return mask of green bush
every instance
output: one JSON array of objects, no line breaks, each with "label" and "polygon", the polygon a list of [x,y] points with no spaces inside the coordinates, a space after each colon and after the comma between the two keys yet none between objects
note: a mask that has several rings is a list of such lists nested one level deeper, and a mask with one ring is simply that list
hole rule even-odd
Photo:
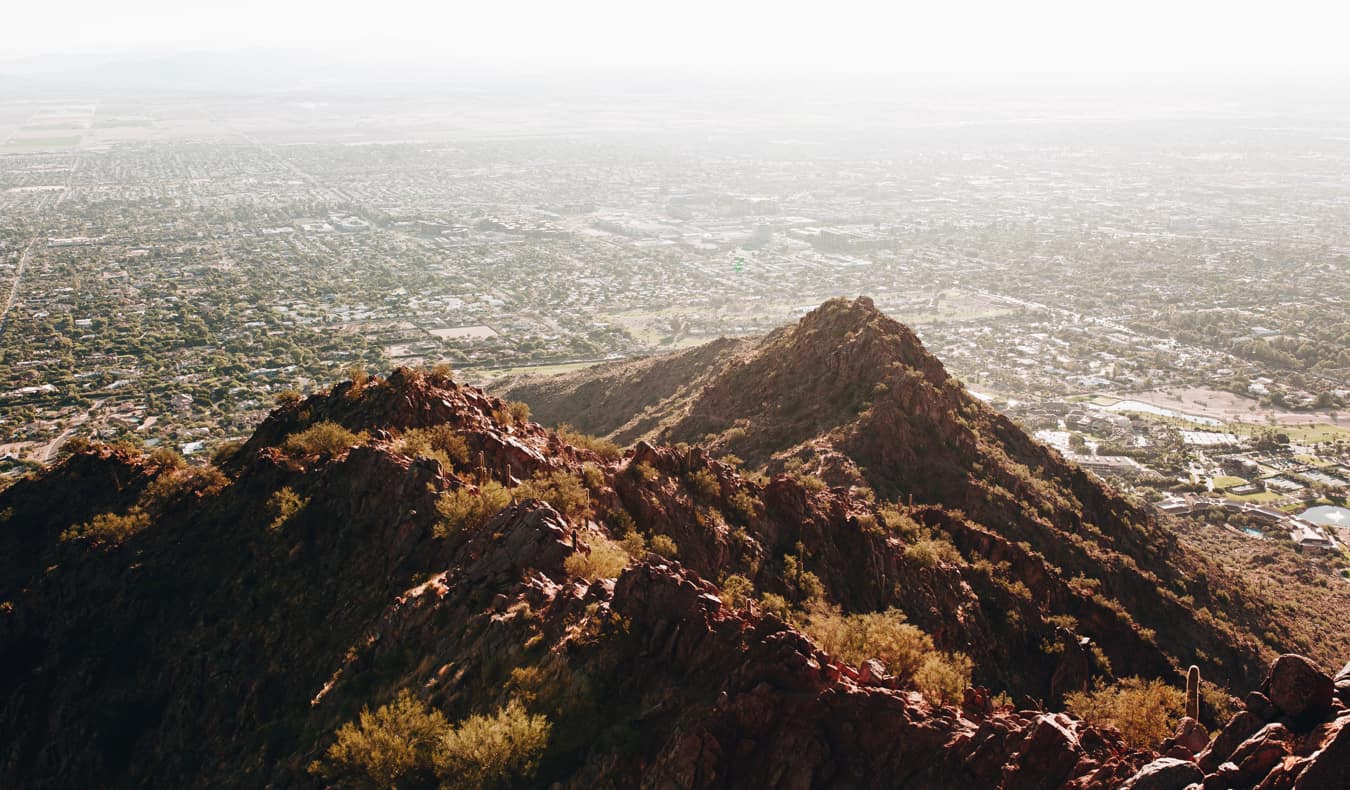
[{"label": "green bush", "polygon": [[953,545],[945,540],[933,538],[926,538],[917,541],[905,548],[904,557],[925,568],[932,568],[942,563],[959,563],[962,559],[961,555]]},{"label": "green bush", "polygon": [[709,500],[716,498],[720,493],[720,486],[716,477],[709,469],[700,469],[689,472],[685,478],[689,491],[700,499]]},{"label": "green bush", "polygon": [[443,538],[462,530],[479,528],[492,517],[510,505],[512,500],[512,490],[490,479],[475,490],[465,486],[443,493],[437,500],[437,509],[442,518],[435,526],[434,533],[437,537]]},{"label": "green bush", "polygon": [[491,715],[472,715],[452,726],[443,715],[404,689],[394,701],[372,712],[363,708],[356,722],[344,723],[324,756],[309,767],[310,772],[331,781],[369,784],[382,788],[429,785],[437,780],[443,788],[497,788],[532,779],[548,742],[551,726],[546,717],[529,714],[515,699]]},{"label": "green bush", "polygon": [[664,557],[672,559],[676,558],[678,554],[678,547],[675,541],[668,536],[663,534],[656,534],[651,541],[651,550],[656,553]]},{"label": "green bush", "polygon": [[824,593],[823,584],[815,573],[806,570],[801,556],[804,552],[803,544],[799,543],[795,545],[798,554],[786,554],[783,559],[784,570],[783,577],[790,591],[795,593],[797,602],[809,602],[815,600],[823,599]]},{"label": "green bush", "polygon": [[828,487],[824,480],[817,476],[798,472],[793,474],[794,479],[808,492],[818,493],[823,491]]},{"label": "green bush", "polygon": [[724,602],[733,609],[742,608],[754,597],[754,585],[747,577],[736,574],[732,574],[723,579],[720,588]]},{"label": "green bush", "polygon": [[973,665],[971,658],[961,653],[935,652],[927,653],[915,674],[913,680],[915,686],[930,702],[947,705],[953,705],[962,701],[965,690],[970,686]]},{"label": "green bush", "polygon": [[551,724],[544,716],[530,715],[518,701],[513,700],[493,714],[470,716],[443,734],[434,752],[436,775],[442,779],[442,787],[457,790],[506,787],[517,781],[533,779],[549,739]]},{"label": "green bush", "polygon": [[855,666],[875,657],[885,663],[889,672],[906,680],[912,680],[934,648],[931,638],[918,627],[908,623],[902,611],[892,608],[879,612],[843,615],[838,607],[823,601],[815,601],[807,605],[797,624],[830,655]]},{"label": "green bush", "polygon": [[88,522],[73,526],[62,532],[59,538],[61,542],[86,541],[94,545],[118,545],[133,535],[148,527],[150,523],[149,515],[139,507],[133,507],[124,514],[102,513],[95,516]]},{"label": "green bush", "polygon": [[1146,681],[1138,677],[1124,678],[1115,685],[1107,685],[1100,679],[1091,692],[1074,692],[1065,696],[1065,703],[1068,710],[1090,723],[1102,726],[1112,726],[1119,730],[1127,743],[1140,749],[1150,749],[1171,736],[1180,720],[1184,707],[1185,693],[1158,679]]},{"label": "green bush", "polygon": [[270,497],[267,504],[268,508],[274,515],[274,519],[269,525],[269,530],[276,531],[281,529],[294,515],[307,506],[310,500],[299,496],[289,485],[278,490]]},{"label": "green bush", "polygon": [[760,605],[764,612],[768,614],[772,614],[786,621],[791,618],[792,610],[786,598],[775,593],[764,593],[760,599]]},{"label": "green bush", "polygon": [[245,443],[241,440],[229,440],[222,443],[216,447],[212,455],[211,460],[212,465],[219,467],[224,465],[230,461],[243,448]]},{"label": "green bush", "polygon": [[646,554],[647,548],[646,541],[642,534],[634,529],[630,529],[621,540],[620,544],[624,550],[630,557],[637,558],[641,558]]},{"label": "green bush", "polygon": [[366,438],[363,434],[356,434],[336,423],[323,420],[298,433],[291,435],[285,440],[283,447],[287,452],[298,455],[324,455],[335,456],[352,446],[364,442]]},{"label": "green bush", "polygon": [[660,472],[646,462],[629,465],[629,470],[637,480],[646,483],[653,483],[660,479]]},{"label": "green bush", "polygon": [[564,568],[569,574],[580,577],[592,582],[602,578],[616,578],[628,565],[632,558],[621,545],[598,533],[592,533],[587,536],[586,542],[590,550],[589,554],[581,551],[577,551],[568,556],[564,562]]},{"label": "green bush", "polygon": [[740,490],[732,494],[727,500],[727,508],[744,522],[748,523],[754,516],[757,508],[757,500],[746,490]]},{"label": "green bush", "polygon": [[622,455],[622,450],[617,444],[610,440],[583,433],[577,430],[567,423],[559,424],[555,432],[564,443],[577,448],[589,450],[595,453],[603,459],[611,461],[619,459]]},{"label": "green bush", "polygon": [[906,514],[893,507],[882,509],[880,514],[883,522],[890,532],[907,541],[914,541],[923,533],[919,524]]},{"label": "green bush", "polygon": [[570,520],[577,521],[590,518],[589,492],[580,476],[562,470],[558,470],[550,473],[541,474],[519,486],[516,491],[520,499],[542,499]]},{"label": "green bush", "polygon": [[395,448],[400,452],[412,456],[431,457],[439,461],[447,468],[466,468],[469,462],[469,448],[463,437],[448,424],[441,424],[423,428],[410,429],[400,436]]},{"label": "green bush", "polygon": [[379,788],[393,788],[404,782],[428,783],[434,773],[434,755],[449,726],[445,717],[406,690],[401,690],[395,700],[372,713],[367,707],[362,710],[356,722],[345,723],[338,730],[335,743],[330,746],[322,759],[311,764],[310,772],[329,780],[364,780]]}]

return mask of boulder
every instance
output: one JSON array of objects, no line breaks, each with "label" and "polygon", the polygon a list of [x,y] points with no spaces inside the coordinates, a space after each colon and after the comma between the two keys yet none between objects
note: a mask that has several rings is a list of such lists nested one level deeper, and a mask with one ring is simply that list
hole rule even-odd
[{"label": "boulder", "polygon": [[1265,726],[1263,720],[1248,709],[1237,713],[1212,741],[1207,749],[1198,755],[1198,764],[1207,772],[1213,772],[1230,757],[1236,748]]},{"label": "boulder", "polygon": [[1164,757],[1153,761],[1142,768],[1122,786],[1121,790],[1184,790],[1192,784],[1202,782],[1206,776],[1193,761]]},{"label": "boulder", "polygon": [[1189,717],[1183,717],[1172,740],[1177,745],[1183,748],[1192,756],[1198,754],[1209,745],[1209,736],[1207,731],[1196,719]]},{"label": "boulder", "polygon": [[1295,654],[1286,654],[1279,657],[1272,666],[1270,674],[1264,686],[1265,692],[1277,709],[1284,714],[1297,719],[1320,719],[1330,711],[1335,688],[1332,678],[1322,671],[1309,659]]},{"label": "boulder", "polygon": [[1269,698],[1264,694],[1258,691],[1250,691],[1244,701],[1245,708],[1263,721],[1271,721],[1278,717],[1279,713]]},{"label": "boulder", "polygon": [[1350,706],[1350,663],[1347,663],[1335,676],[1333,680],[1336,692],[1342,701]]},{"label": "boulder", "polygon": [[1078,738],[1072,727],[1073,721],[1063,714],[1043,714],[1037,717],[1028,734],[1019,753],[1004,766],[1002,787],[1006,790],[1029,790],[1033,788],[1056,787],[1063,783],[1080,759],[1081,751]]},{"label": "boulder", "polygon": [[1312,756],[1310,763],[1300,775],[1294,785],[1294,790],[1350,790],[1350,726],[1343,725],[1330,741]]},{"label": "boulder", "polygon": [[863,684],[872,684],[883,685],[890,680],[890,676],[887,672],[885,664],[877,658],[864,660],[859,667],[859,682]]}]

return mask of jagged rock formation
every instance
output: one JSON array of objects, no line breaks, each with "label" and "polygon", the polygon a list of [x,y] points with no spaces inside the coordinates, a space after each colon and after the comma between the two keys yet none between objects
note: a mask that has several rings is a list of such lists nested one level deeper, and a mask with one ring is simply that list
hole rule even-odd
[{"label": "jagged rock formation", "polygon": [[[572,786],[902,786],[1109,787],[1145,760],[1114,736],[1058,714],[936,707],[888,677],[867,677],[825,654],[788,624],[755,608],[732,609],[698,572],[652,555],[614,578],[588,582],[567,571],[565,559],[586,547],[576,525],[539,500],[519,502],[473,530],[436,538],[436,491],[470,484],[434,460],[403,455],[390,440],[377,438],[328,458],[287,455],[274,446],[289,431],[320,418],[340,418],[350,426],[453,424],[490,468],[517,475],[589,463],[605,469],[595,499],[641,501],[674,532],[674,492],[638,487],[620,465],[568,446],[535,425],[501,422],[503,404],[476,391],[402,371],[354,396],[348,385],[276,413],[233,462],[234,476],[198,486],[197,476],[128,451],[95,448],[1,494],[3,556],[32,558],[6,566],[7,605],[0,613],[0,733],[4,733],[0,779],[6,786],[47,787],[205,784],[215,786],[312,785],[306,766],[326,748],[338,723],[408,687],[447,712],[464,714],[491,706],[524,668],[545,677],[533,693],[558,724],[537,781]],[[846,530],[847,498],[835,493],[812,494],[784,477],[764,490],[765,530]],[[153,523],[109,546],[60,537],[72,521],[144,503],[147,489],[156,492]],[[750,485],[695,455],[642,447],[630,462],[715,467],[723,486]],[[279,526],[265,504],[284,485],[304,495],[308,504]],[[719,543],[688,538],[692,563],[717,567]],[[935,574],[931,588],[953,594],[960,583]]]},{"label": "jagged rock formation", "polygon": [[[1251,634],[1283,634],[1279,617],[1208,561],[1188,550],[1148,509],[1134,505],[1042,445],[965,391],[907,328],[881,314],[866,297],[854,301],[832,300],[794,324],[760,339],[728,341],[663,357],[607,365],[551,380],[516,382],[507,395],[526,401],[544,422],[565,422],[625,439],[698,443],[714,456],[730,452],[772,473],[797,465],[836,486],[867,486],[879,496],[941,508],[930,517],[971,562],[995,563],[1002,581],[1021,583],[1031,595],[1034,620],[1067,615],[1106,654],[1117,675],[1167,676],[1190,663],[1200,664],[1206,679],[1243,688],[1257,683],[1274,649]],[[1014,668],[1035,665],[1042,643],[1060,641],[1051,629],[1034,626],[1026,633],[999,633],[1000,648],[1010,650]],[[1062,690],[1044,678],[984,677],[990,684],[1053,698]],[[971,649],[971,640],[948,643],[955,649]]]},{"label": "jagged rock formation", "polygon": [[[98,446],[0,494],[0,785],[19,787],[172,786],[320,787],[310,763],[325,756],[340,725],[406,691],[455,722],[519,699],[552,722],[551,737],[527,786],[1119,788],[1161,755],[1127,747],[1119,735],[1044,709],[994,705],[988,687],[1023,700],[1050,699],[1104,671],[1091,648],[1100,643],[1120,673],[1175,677],[1170,657],[1108,600],[1067,582],[1045,554],[936,501],[884,506],[846,487],[822,488],[794,474],[748,477],[700,448],[638,444],[622,455],[580,445],[516,416],[504,401],[440,376],[403,370],[359,385],[350,382],[275,411],[220,471],[176,467],[161,457]],[[718,583],[736,573],[758,592],[803,604],[808,569],[826,599],[853,613],[897,607],[945,650],[963,650],[975,661],[974,684],[960,707],[938,705],[875,660],[848,665],[755,601],[735,601]],[[1343,692],[1287,657],[1261,694],[1202,751],[1192,729],[1164,746],[1164,754],[1219,776],[1204,754],[1243,746],[1251,723],[1275,721],[1289,732],[1267,733],[1313,778],[1344,764],[1329,725],[1344,720]],[[678,560],[640,551],[622,570],[592,574],[584,561],[632,528],[655,547],[658,534],[678,544]],[[452,465],[406,441],[414,429],[444,426],[465,446]],[[287,440],[324,421],[366,435],[313,453]],[[442,516],[447,499],[487,502],[492,489],[509,494],[480,520]],[[965,560],[922,552],[928,532],[961,546]],[[548,480],[570,480],[572,494],[543,502]],[[1150,578],[1122,563],[1112,572],[1141,585]],[[1215,641],[1193,617],[1181,625]],[[1265,760],[1276,746],[1251,746]]]}]

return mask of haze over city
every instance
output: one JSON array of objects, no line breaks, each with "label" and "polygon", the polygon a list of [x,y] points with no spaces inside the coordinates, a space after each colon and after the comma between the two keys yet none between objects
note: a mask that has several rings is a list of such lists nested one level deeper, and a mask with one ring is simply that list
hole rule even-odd
[{"label": "haze over city", "polygon": [[680,4],[83,0],[6,8],[0,38],[0,683],[0,786],[553,787],[1228,787],[1335,788],[1350,772],[1350,630],[1350,47],[1350,7],[1310,2],[926,3],[689,2]]}]

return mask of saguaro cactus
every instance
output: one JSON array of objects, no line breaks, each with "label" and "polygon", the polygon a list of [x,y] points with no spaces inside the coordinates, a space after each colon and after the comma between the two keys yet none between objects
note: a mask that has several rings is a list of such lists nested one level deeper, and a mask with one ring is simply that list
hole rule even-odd
[{"label": "saguaro cactus", "polygon": [[1188,669],[1186,692],[1185,716],[1198,720],[1199,716],[1199,705],[1200,671],[1198,666],[1192,665]]}]

